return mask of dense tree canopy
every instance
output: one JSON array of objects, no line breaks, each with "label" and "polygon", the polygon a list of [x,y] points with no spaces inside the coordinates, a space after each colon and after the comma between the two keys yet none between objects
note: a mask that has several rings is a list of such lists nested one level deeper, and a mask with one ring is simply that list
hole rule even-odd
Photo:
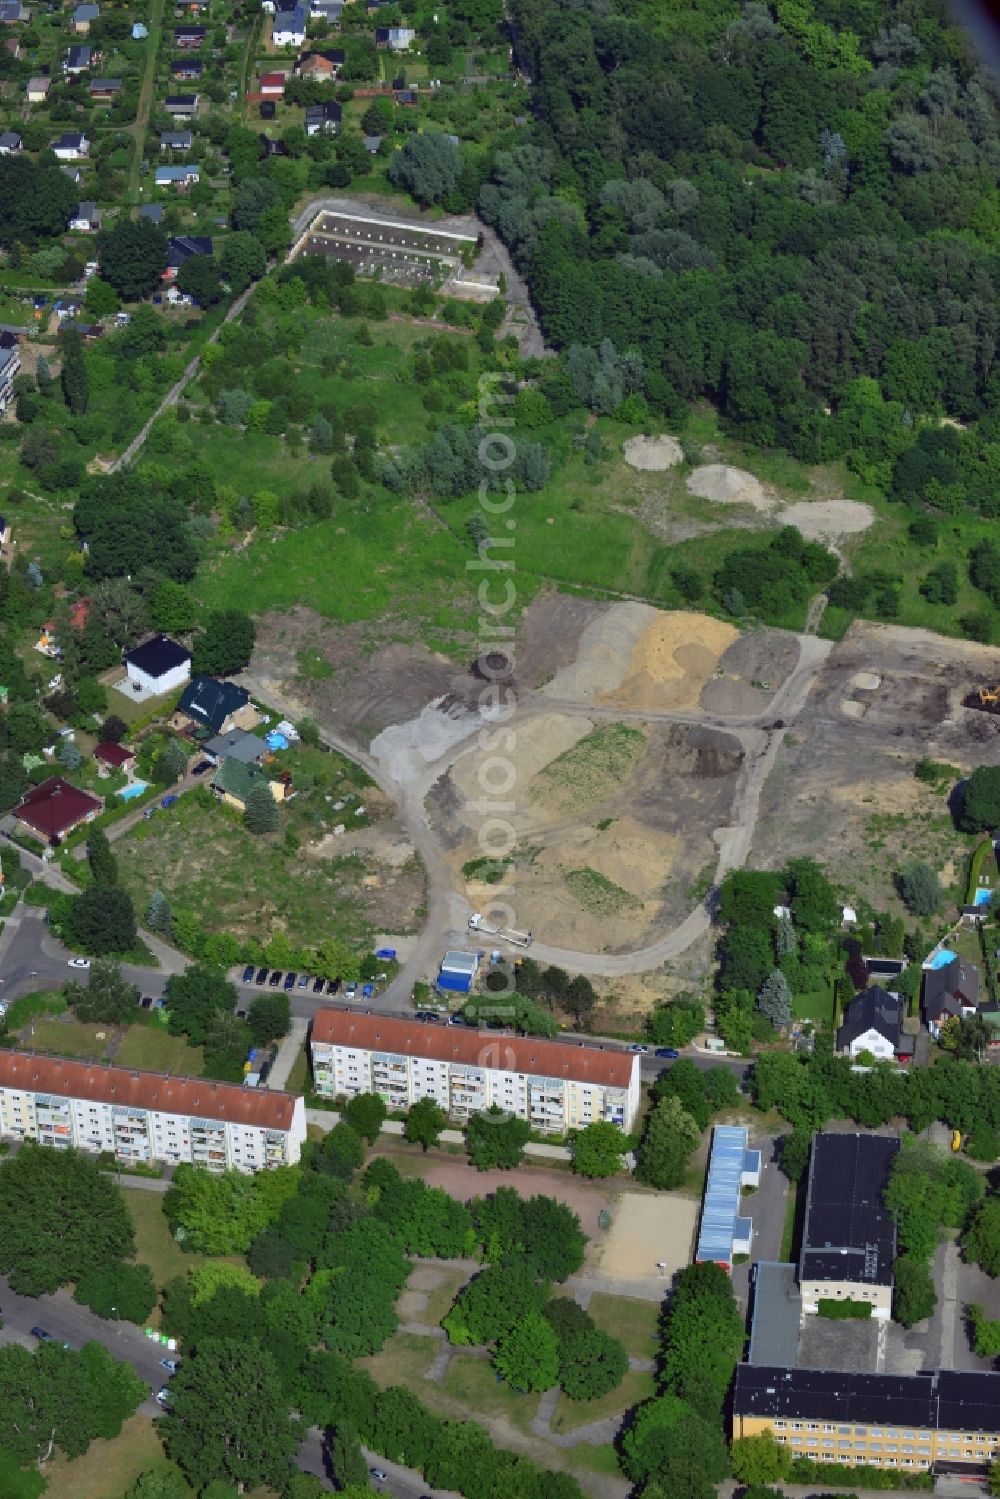
[{"label": "dense tree canopy", "polygon": [[13,1291],[34,1296],[51,1293],[60,1286],[108,1266],[132,1253],[134,1245],[132,1220],[114,1182],[98,1170],[94,1160],[71,1149],[56,1151],[26,1142],[15,1156],[0,1163],[0,1271],[7,1275]]},{"label": "dense tree canopy", "polygon": [[98,254],[102,276],[125,301],[135,301],[145,297],[157,287],[167,264],[168,252],[167,236],[161,227],[144,218],[133,219],[123,216],[118,219],[112,229],[102,232],[98,239]]},{"label": "dense tree canopy", "polygon": [[47,162],[35,162],[27,155],[17,154],[0,157],[0,247],[9,250],[19,242],[29,245],[37,244],[38,240],[64,234],[73,210],[79,200],[79,191],[63,172],[55,160],[49,157]]}]

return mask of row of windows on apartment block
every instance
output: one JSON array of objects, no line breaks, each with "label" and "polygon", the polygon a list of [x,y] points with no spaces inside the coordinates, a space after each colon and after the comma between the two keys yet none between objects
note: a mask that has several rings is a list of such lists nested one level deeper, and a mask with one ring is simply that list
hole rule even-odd
[{"label": "row of windows on apartment block", "polygon": [[[924,1431],[899,1429],[878,1429],[859,1426],[823,1424],[813,1421],[787,1421],[778,1418],[773,1424],[775,1432],[792,1431],[815,1431],[843,1436],[863,1437],[878,1441],[884,1438],[916,1440],[922,1442],[930,1442],[930,1434]],[[953,1442],[966,1441],[975,1441],[979,1443],[988,1443],[996,1440],[995,1435],[983,1433],[971,1434],[938,1432],[937,1436],[939,1441]]]},{"label": "row of windows on apartment block", "polygon": [[[136,1125],[145,1128],[149,1118],[141,1112],[127,1117],[110,1120],[115,1128],[129,1127]],[[234,1134],[241,1131],[247,1143],[254,1144],[259,1131],[257,1127],[230,1125],[230,1129]],[[177,1125],[169,1117],[165,1123],[156,1119],[152,1120],[153,1130],[160,1132],[166,1129],[170,1134],[175,1134],[179,1128],[191,1127]],[[66,1116],[70,1113],[69,1102],[64,1106],[36,1106],[36,1117],[41,1118],[47,1111]],[[224,1135],[227,1128],[226,1124],[221,1122],[217,1124],[199,1126],[203,1132],[215,1135]],[[22,1106],[15,1102],[11,1107],[13,1117],[16,1122],[23,1123]],[[88,1115],[98,1117],[104,1110],[99,1106],[87,1106]]]}]

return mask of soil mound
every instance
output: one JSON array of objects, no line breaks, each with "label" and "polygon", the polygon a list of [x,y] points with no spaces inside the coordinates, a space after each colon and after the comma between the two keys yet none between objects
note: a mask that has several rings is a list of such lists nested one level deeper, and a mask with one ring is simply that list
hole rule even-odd
[{"label": "soil mound", "polygon": [[808,502],[799,502],[790,506],[782,512],[781,519],[782,524],[795,526],[806,539],[825,542],[864,532],[874,523],[875,513],[868,505],[844,499]]},{"label": "soil mound", "polygon": [[765,512],[772,508],[772,500],[758,480],[750,473],[727,465],[711,464],[698,467],[687,477],[686,486],[691,494],[722,504],[743,504]]},{"label": "soil mound", "polygon": [[660,612],[644,629],[633,650],[627,674],[620,687],[607,694],[607,699],[633,707],[660,709],[695,706],[706,683],[710,680],[722,654],[738,637],[738,632],[733,626],[708,616],[678,612]]}]

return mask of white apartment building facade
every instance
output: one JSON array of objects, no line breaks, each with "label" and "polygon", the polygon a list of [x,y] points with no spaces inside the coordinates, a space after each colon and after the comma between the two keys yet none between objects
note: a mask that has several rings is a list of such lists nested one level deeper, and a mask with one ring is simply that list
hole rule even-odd
[{"label": "white apartment building facade", "polygon": [[125,1162],[186,1162],[217,1171],[234,1168],[246,1174],[298,1162],[306,1133],[303,1097],[282,1092],[26,1053],[0,1051],[0,1136],[96,1152],[109,1151]]},{"label": "white apartment building facade", "polygon": [[507,1035],[450,1026],[434,1026],[388,1016],[320,1009],[312,1020],[311,1057],[316,1092],[327,1097],[352,1097],[365,1092],[378,1092],[391,1109],[406,1109],[423,1097],[431,1097],[459,1123],[494,1105],[529,1121],[534,1129],[553,1133],[582,1128],[595,1121],[614,1121],[628,1134],[636,1124],[640,1103],[640,1056],[576,1043]]}]

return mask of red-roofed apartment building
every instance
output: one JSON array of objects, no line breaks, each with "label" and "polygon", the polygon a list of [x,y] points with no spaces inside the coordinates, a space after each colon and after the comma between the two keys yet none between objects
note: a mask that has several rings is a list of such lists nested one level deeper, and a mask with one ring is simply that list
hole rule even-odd
[{"label": "red-roofed apartment building", "polygon": [[13,812],[14,817],[36,836],[47,842],[65,838],[78,827],[93,820],[104,808],[103,799],[73,786],[60,776],[53,776],[26,792]]},{"label": "red-roofed apartment building", "polygon": [[111,1152],[130,1161],[190,1162],[215,1171],[234,1169],[247,1173],[298,1162],[306,1131],[303,1097],[284,1092],[25,1053],[0,1050],[0,1134],[43,1144]]},{"label": "red-roofed apartment building", "polygon": [[640,1105],[640,1057],[622,1050],[448,1026],[433,1026],[391,1017],[325,1009],[313,1016],[311,1052],[316,1092],[331,1098],[375,1091],[393,1108],[407,1108],[422,1097],[432,1097],[454,1118],[460,1120],[494,1105],[529,1121],[535,1129],[559,1133],[600,1120],[616,1122],[627,1134],[634,1128]]}]

